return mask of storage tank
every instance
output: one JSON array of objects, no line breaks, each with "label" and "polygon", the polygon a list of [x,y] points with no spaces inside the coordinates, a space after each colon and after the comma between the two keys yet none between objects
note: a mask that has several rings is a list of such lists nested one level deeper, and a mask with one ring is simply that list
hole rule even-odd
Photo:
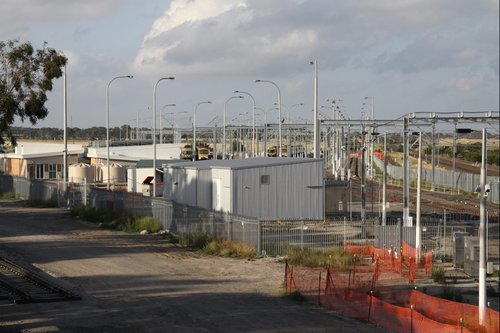
[{"label": "storage tank", "polygon": [[102,173],[102,179],[104,183],[107,183],[109,178],[111,184],[124,183],[126,182],[126,168],[120,164],[116,163],[111,163],[109,167],[109,171],[110,175],[108,178],[108,169],[106,165],[102,165],[101,167]]},{"label": "storage tank", "polygon": [[68,179],[70,182],[77,183],[82,183],[86,182],[88,183],[93,182],[93,177],[94,175],[93,168],[91,165],[83,163],[75,163],[77,164],[73,164],[68,167]]}]

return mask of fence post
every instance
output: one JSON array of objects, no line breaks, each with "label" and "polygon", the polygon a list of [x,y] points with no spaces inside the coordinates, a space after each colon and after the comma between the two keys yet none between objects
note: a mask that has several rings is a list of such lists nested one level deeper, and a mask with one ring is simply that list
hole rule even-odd
[{"label": "fence post", "polygon": [[410,305],[410,333],[414,332],[413,331],[413,315],[414,305]]},{"label": "fence post", "polygon": [[262,253],[261,242],[262,233],[261,226],[261,221],[259,218],[257,221],[257,253],[260,254]]},{"label": "fence post", "polygon": [[446,211],[445,209],[443,215],[444,231],[444,258],[443,262],[446,262],[446,228],[447,216]]},{"label": "fence post", "polygon": [[460,317],[460,321],[461,333],[463,333],[464,322],[463,317]]},{"label": "fence post", "polygon": [[289,269],[288,262],[289,261],[285,260],[285,265],[284,282],[284,286],[286,291],[288,292],[288,271]]},{"label": "fence post", "polygon": [[87,204],[87,180],[88,179],[84,178],[83,191],[84,189],[83,196],[83,205],[86,206]]},{"label": "fence post", "polygon": [[370,322],[370,318],[371,312],[372,302],[373,292],[374,291],[370,290],[370,299],[368,313],[368,317],[367,321]]},{"label": "fence post", "polygon": [[318,289],[318,305],[321,305],[321,278],[322,273],[320,270],[319,274]]}]

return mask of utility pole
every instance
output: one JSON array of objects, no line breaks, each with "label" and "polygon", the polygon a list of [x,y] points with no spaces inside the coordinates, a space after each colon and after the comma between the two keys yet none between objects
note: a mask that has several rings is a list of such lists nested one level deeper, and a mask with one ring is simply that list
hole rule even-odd
[{"label": "utility pole", "polygon": [[419,132],[418,135],[419,148],[418,157],[418,164],[417,169],[418,167],[417,180],[417,191],[416,214],[416,245],[415,243],[416,251],[416,256],[415,260],[418,265],[420,257],[421,237],[421,227],[420,223],[421,215],[421,188],[422,166],[422,132]]},{"label": "utility pole", "polygon": [[480,215],[479,238],[479,244],[480,250],[479,259],[479,305],[478,303],[479,311],[479,324],[484,325],[486,318],[486,276],[487,254],[487,233],[488,225],[486,209],[486,200],[489,193],[489,188],[486,187],[486,160],[487,150],[486,146],[487,140],[486,128],[483,128],[482,133],[482,158],[480,176]]},{"label": "utility pole", "polygon": [[409,147],[408,140],[408,118],[406,117],[404,118],[403,141],[403,226],[409,226],[409,174],[408,176],[409,168],[409,162],[408,145]]},{"label": "utility pole", "polygon": [[383,176],[382,203],[382,225],[385,226],[386,224],[386,194],[387,174],[387,132],[385,132],[384,135],[384,149],[383,172]]}]

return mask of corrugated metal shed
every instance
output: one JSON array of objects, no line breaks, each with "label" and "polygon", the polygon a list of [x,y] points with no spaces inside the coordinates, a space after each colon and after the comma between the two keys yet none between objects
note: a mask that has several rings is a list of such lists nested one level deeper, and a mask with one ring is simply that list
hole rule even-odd
[{"label": "corrugated metal shed", "polygon": [[172,186],[165,190],[165,197],[181,203],[228,212],[239,215],[269,219],[303,218],[308,219],[324,219],[324,204],[323,161],[319,159],[281,158],[253,158],[238,160],[213,160],[168,164],[165,171],[166,179],[172,179]]}]

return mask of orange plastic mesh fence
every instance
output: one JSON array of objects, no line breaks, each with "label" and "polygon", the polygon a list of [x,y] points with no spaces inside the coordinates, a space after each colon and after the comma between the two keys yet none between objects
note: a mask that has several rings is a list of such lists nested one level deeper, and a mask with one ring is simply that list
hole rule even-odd
[{"label": "orange plastic mesh fence", "polygon": [[478,322],[478,307],[473,305],[458,303],[430,296],[415,290],[395,287],[405,285],[405,280],[399,274],[392,272],[382,272],[381,258],[372,263],[354,266],[346,270],[334,269],[297,267],[287,267],[285,273],[289,292],[298,291],[309,300],[327,307],[347,316],[372,322],[396,332],[499,332],[499,312],[487,308],[485,326],[480,326]]},{"label": "orange plastic mesh fence", "polygon": [[404,276],[407,278],[409,283],[413,283],[415,279],[420,277],[423,275],[430,275],[432,270],[432,254],[429,252],[425,253],[422,260],[420,261],[423,271],[417,271],[417,266],[414,261],[415,261],[416,249],[404,242],[400,252],[396,250],[375,248],[373,245],[364,245],[344,243],[344,250],[349,253],[364,257],[371,257],[374,262],[377,258],[379,261],[377,271],[375,275],[377,281],[382,273],[387,273],[391,270]]}]

